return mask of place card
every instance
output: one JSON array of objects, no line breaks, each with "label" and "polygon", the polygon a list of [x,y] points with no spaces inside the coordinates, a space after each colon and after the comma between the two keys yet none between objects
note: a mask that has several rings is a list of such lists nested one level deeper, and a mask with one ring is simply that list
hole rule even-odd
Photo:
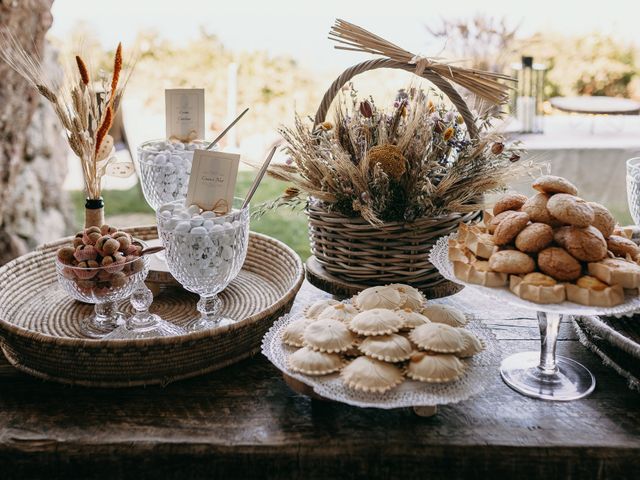
[{"label": "place card", "polygon": [[220,214],[225,214],[231,209],[233,201],[239,163],[240,155],[218,151],[200,150],[195,150],[189,182],[186,200],[186,205],[195,204],[205,210],[213,210]]},{"label": "place card", "polygon": [[174,138],[184,142],[199,139],[204,139],[205,116],[204,93],[204,89],[165,89],[165,96],[166,120],[166,138],[170,139]]}]

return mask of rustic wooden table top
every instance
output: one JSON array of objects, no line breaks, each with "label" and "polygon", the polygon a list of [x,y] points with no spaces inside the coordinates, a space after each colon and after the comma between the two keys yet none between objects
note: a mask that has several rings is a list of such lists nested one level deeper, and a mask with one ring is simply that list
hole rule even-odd
[{"label": "rustic wooden table top", "polygon": [[[627,389],[624,381],[579,343],[569,322],[562,325],[558,351],[585,364],[597,377],[596,391],[585,399],[568,403],[551,403],[527,398],[513,392],[501,381],[497,368],[485,393],[461,403],[441,407],[436,417],[419,418],[409,409],[383,411],[312,400],[291,392],[278,372],[262,355],[206,376],[161,387],[108,390],[90,389],[46,383],[18,372],[4,361],[0,361],[0,476],[1,480],[41,478],[141,478],[168,479],[203,478],[402,478],[456,479],[460,478],[631,479],[640,477],[640,395]],[[501,341],[505,354],[539,349],[537,324],[532,316],[507,320],[496,319],[484,321]]]}]

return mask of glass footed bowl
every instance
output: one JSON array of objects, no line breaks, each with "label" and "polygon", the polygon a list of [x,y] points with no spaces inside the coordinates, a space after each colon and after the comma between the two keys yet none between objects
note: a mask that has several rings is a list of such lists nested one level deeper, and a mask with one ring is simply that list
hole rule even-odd
[{"label": "glass footed bowl", "polygon": [[[243,200],[236,198],[233,203],[233,208],[228,214],[212,218],[213,226],[204,233],[196,233],[175,231],[180,220],[157,214],[159,235],[165,248],[165,257],[169,271],[186,290],[201,295],[197,307],[201,315],[187,324],[187,330],[197,330],[215,328],[235,323],[236,320],[224,317],[219,314],[221,303],[217,296],[239,273],[246,257],[249,238],[249,206],[241,208]],[[183,201],[175,201],[162,210],[183,205]]]},{"label": "glass footed bowl", "polygon": [[[144,196],[150,207],[156,210],[162,205],[169,202],[186,198],[194,150],[198,148],[205,148],[210,142],[196,140],[187,144],[185,148],[174,147],[179,143],[171,144],[173,149],[170,155],[157,145],[166,140],[150,140],[140,145],[137,150],[140,179]],[[184,142],[178,145],[185,146]]]},{"label": "glass footed bowl", "polygon": [[147,276],[149,268],[149,260],[143,256],[123,263],[94,268],[82,268],[65,264],[56,258],[55,262],[57,277],[59,284],[68,295],[76,300],[95,305],[93,314],[83,319],[80,324],[80,332],[85,336],[91,338],[102,338],[113,331],[119,324],[124,322],[124,315],[117,310],[117,303],[131,296]]}]

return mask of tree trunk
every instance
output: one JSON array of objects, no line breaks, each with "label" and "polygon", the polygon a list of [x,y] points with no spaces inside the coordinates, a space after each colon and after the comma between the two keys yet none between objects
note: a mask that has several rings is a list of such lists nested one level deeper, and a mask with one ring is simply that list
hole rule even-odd
[{"label": "tree trunk", "polygon": [[[68,199],[62,188],[67,169],[66,164],[68,149],[55,115],[49,105],[15,72],[6,63],[0,62],[0,265],[25,253],[37,245],[64,235],[71,227],[71,211]],[[45,47],[45,35],[52,23],[51,8],[52,0],[0,0],[0,27],[7,27],[24,47],[45,58],[44,62],[49,74],[59,68],[51,51]]]}]

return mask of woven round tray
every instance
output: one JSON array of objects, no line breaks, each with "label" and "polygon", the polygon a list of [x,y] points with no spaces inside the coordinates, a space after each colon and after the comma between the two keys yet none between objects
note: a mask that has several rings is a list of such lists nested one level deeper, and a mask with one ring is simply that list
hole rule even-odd
[{"label": "woven round tray", "polygon": [[[455,230],[460,222],[468,222],[480,216],[480,211],[463,214],[456,213],[435,217],[419,218],[412,222],[387,222],[374,226],[361,217],[350,217],[328,210],[320,202],[311,200],[307,209],[311,252],[328,275],[324,282],[332,276],[347,284],[351,283],[356,288],[391,283],[405,283],[425,291],[432,289],[441,291],[454,288],[440,285],[448,283],[429,262],[427,254],[438,238]],[[433,83],[454,105],[463,119],[471,139],[477,139],[479,135],[473,115],[466,102],[448,80],[428,69],[420,71],[413,63],[381,58],[359,63],[347,69],[333,82],[324,95],[314,118],[314,127],[324,121],[334,98],[355,75],[381,68],[399,69],[413,73]]]},{"label": "woven round tray", "polygon": [[[163,384],[209,372],[236,362],[260,351],[261,339],[276,319],[289,310],[304,278],[303,266],[299,257],[286,245],[267,236],[251,233],[246,261],[239,275],[220,296],[223,302],[223,315],[240,320],[231,326],[174,337],[130,340],[95,340],[80,338],[78,321],[91,313],[93,306],[71,300],[58,285],[54,263],[55,252],[60,245],[70,242],[70,238],[43,247],[0,268],[0,345],[9,362],[19,369],[35,376],[64,383],[98,387],[122,387],[153,384]],[[197,296],[180,289],[163,290],[154,300],[151,311],[176,324],[183,324],[198,315],[196,308]],[[157,238],[156,226],[127,229],[131,234],[143,240]],[[124,313],[132,312],[126,300],[119,305]]]}]

